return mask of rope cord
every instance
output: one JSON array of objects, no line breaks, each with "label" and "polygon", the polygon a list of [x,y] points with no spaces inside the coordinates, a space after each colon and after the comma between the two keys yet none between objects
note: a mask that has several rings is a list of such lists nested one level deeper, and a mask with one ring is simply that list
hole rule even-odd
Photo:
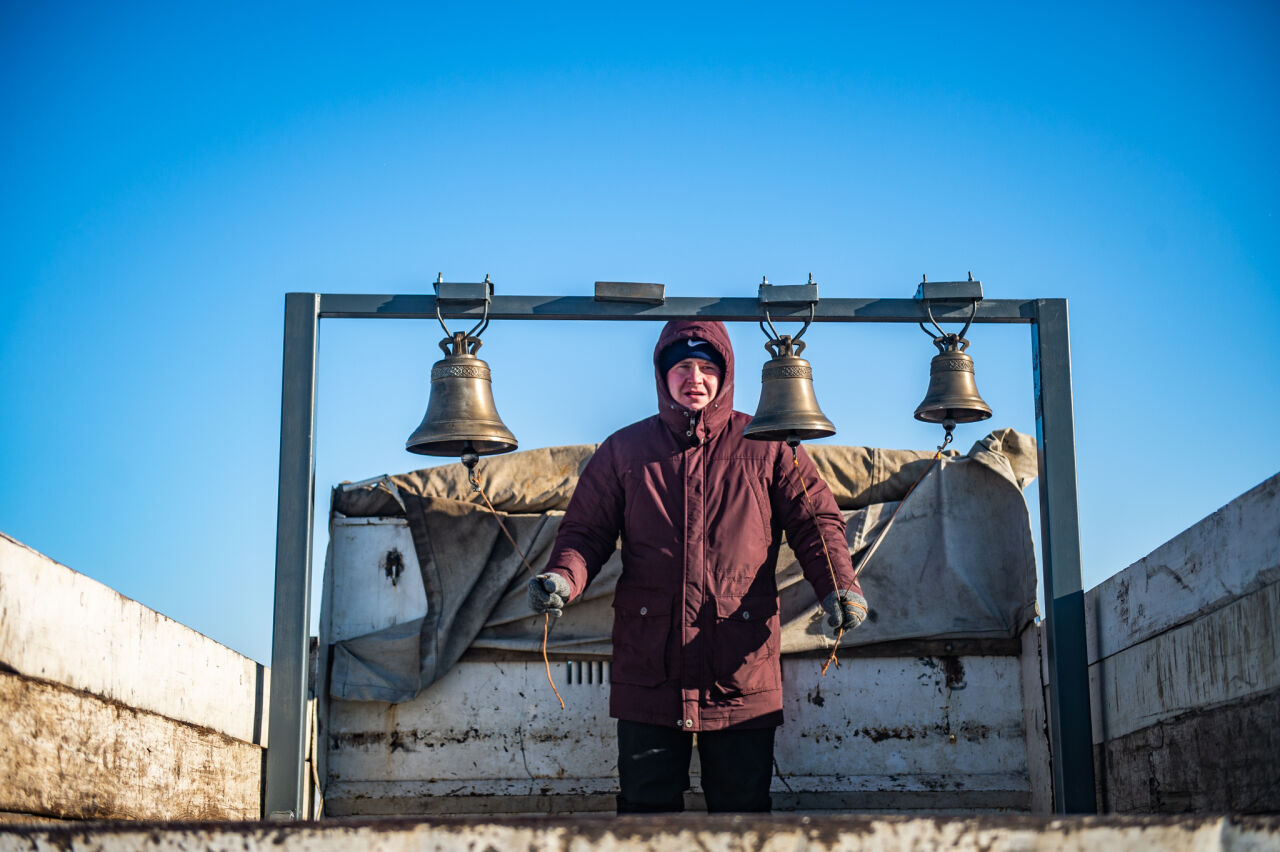
[{"label": "rope cord", "polygon": [[887,535],[898,513],[919,484],[941,457],[943,448],[951,440],[949,435],[947,439],[938,449],[929,464],[921,474],[908,489],[905,495],[895,508],[881,533],[860,560],[854,571],[856,581],[865,566]]},{"label": "rope cord", "polygon": [[[536,577],[537,573],[529,563],[520,547],[507,529],[504,523],[482,488],[473,469],[471,478],[472,484],[483,499],[499,526],[501,530],[517,553],[526,569]],[[550,623],[550,612],[544,612],[544,628],[541,648],[547,679],[560,704],[561,710],[565,710],[565,704],[553,680],[550,668],[547,649]]]},{"label": "rope cord", "polygon": [[[798,470],[798,445],[792,445],[793,465],[797,472],[797,477],[801,484],[806,504],[818,534],[833,584],[833,590],[837,597],[837,608],[841,602],[839,594],[839,584],[822,530],[820,526],[803,477]],[[838,668],[839,664],[836,653],[843,636],[843,618],[837,628],[836,638],[829,657],[824,663],[821,670],[821,675],[825,677],[828,668],[833,661]]]},{"label": "rope cord", "polygon": [[[894,510],[881,533],[859,561],[854,570],[854,580],[856,581],[872,556],[886,537],[898,513],[919,484],[941,457],[943,450],[952,440],[951,432],[947,432],[944,442],[938,447],[933,458],[923,472],[916,478]],[[820,540],[837,596],[837,604],[844,603],[839,598],[839,586],[825,540],[819,527]],[[837,652],[844,630],[839,628],[830,655],[823,665],[821,671],[823,677],[826,673],[828,668],[833,662],[839,667]],[[816,527],[818,526],[817,518],[803,478],[797,471],[797,477],[801,483],[807,507]],[[798,448],[793,446],[793,466],[798,469]],[[853,606],[864,610],[864,617],[867,609],[855,602],[851,602]]]}]

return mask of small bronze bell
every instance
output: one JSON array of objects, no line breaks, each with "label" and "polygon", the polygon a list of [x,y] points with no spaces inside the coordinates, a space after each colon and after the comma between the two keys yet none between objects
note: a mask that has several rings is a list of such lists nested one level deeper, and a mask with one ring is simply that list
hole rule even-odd
[{"label": "small bronze bell", "polygon": [[514,436],[501,420],[493,401],[491,375],[488,365],[474,355],[481,345],[481,339],[468,333],[456,332],[439,343],[446,357],[432,366],[431,389],[426,413],[421,423],[406,442],[406,449],[413,453],[436,456],[491,455],[515,450],[518,445]]},{"label": "small bronze bell", "polygon": [[949,433],[955,424],[985,420],[992,416],[992,411],[980,395],[975,385],[973,359],[964,352],[970,343],[959,335],[949,334],[933,338],[940,353],[932,358],[930,369],[930,380],[926,396],[914,412],[915,419],[927,422],[942,423]]},{"label": "small bronze bell", "polygon": [[805,343],[788,335],[782,335],[769,340],[764,346],[773,356],[763,367],[761,392],[757,411],[743,432],[747,439],[784,441],[793,446],[801,441],[835,435],[835,427],[819,408],[814,392],[811,367],[808,361],[798,356],[805,347]]}]

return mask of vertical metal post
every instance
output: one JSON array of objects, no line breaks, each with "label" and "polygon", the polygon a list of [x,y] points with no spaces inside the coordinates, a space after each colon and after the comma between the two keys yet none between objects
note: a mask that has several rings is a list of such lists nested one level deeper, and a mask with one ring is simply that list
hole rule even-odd
[{"label": "vertical metal post", "polygon": [[1069,336],[1066,299],[1037,300],[1037,318],[1033,328],[1033,349],[1042,531],[1043,583],[1047,608],[1046,638],[1050,684],[1049,721],[1055,811],[1059,813],[1096,813],[1095,785],[1084,602],[1081,574]]},{"label": "vertical metal post", "polygon": [[318,293],[287,293],[285,307],[283,375],[274,614],[268,741],[263,802],[265,818],[294,819],[302,817],[306,733],[304,725],[308,686],[310,599],[315,467],[315,392],[317,365]]}]

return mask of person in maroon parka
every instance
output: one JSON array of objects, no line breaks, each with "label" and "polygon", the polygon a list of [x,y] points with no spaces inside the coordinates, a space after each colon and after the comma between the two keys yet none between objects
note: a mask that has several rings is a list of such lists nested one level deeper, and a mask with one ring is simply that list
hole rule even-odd
[{"label": "person in maroon parka", "polygon": [[696,732],[708,811],[769,811],[774,731],[783,722],[776,561],[783,532],[828,615],[828,626],[849,631],[860,623],[868,610],[849,558],[842,515],[808,455],[779,442],[746,440],[742,434],[751,417],[732,409],[734,358],[727,331],[721,322],[679,320],[665,325],[654,351],[659,413],[612,434],[596,451],[584,469],[560,527],[546,571],[528,584],[531,610],[559,615],[565,604],[581,595],[621,540],[623,570],[615,588],[610,715],[617,719],[620,786],[618,813],[682,811],[693,739]]}]

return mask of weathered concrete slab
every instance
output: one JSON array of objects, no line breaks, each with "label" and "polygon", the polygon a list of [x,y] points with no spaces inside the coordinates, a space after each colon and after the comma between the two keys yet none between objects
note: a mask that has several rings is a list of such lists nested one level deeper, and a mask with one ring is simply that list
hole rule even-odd
[{"label": "weathered concrete slab", "polygon": [[1095,760],[1099,769],[1101,797],[1107,810],[1114,813],[1280,813],[1280,705],[1280,690],[1216,708],[1194,711],[1111,740],[1095,748]]},{"label": "weathered concrete slab", "polygon": [[0,672],[0,811],[68,819],[256,819],[259,815],[262,748],[216,732],[59,685]]},{"label": "weathered concrete slab", "polygon": [[1277,474],[1086,594],[1086,611],[1090,634],[1090,685],[1098,801],[1102,810],[1126,813],[1258,812],[1280,809],[1280,685],[1280,487]]},{"label": "weathered concrete slab", "polygon": [[521,849],[531,852],[639,852],[693,849],[732,852],[834,852],[947,849],[956,852],[1027,852],[1035,850],[1147,852],[1151,850],[1249,852],[1280,849],[1280,820],[1229,818],[1059,818],[1009,817],[963,818],[744,816],[704,816],[686,815],[620,818],[594,817],[501,819],[483,822],[459,819],[361,821],[338,824],[292,824],[104,826],[76,828],[0,827],[0,852],[135,852],[188,852],[194,848],[214,852],[248,852],[259,849],[288,852],[360,849],[381,852],[432,850],[439,852]]},{"label": "weathered concrete slab", "polygon": [[62,684],[167,717],[201,725],[250,743],[266,745],[265,709],[269,706],[269,671],[261,665],[0,533],[0,664],[18,673]]},{"label": "weathered concrete slab", "polygon": [[[430,817],[455,815],[487,820],[497,817],[613,813],[616,807],[616,781],[608,792],[566,794],[567,786],[554,782],[545,785],[546,793],[523,794],[461,795],[441,784],[394,782],[352,782],[334,784],[327,792],[326,815],[334,817],[363,816]],[[975,815],[985,813],[1026,813],[1029,794],[1025,789],[938,790],[894,790],[878,789],[823,791],[787,791],[783,788],[771,791],[773,810],[779,813],[827,814],[924,812]],[[683,796],[686,811],[704,814],[707,805],[703,793],[688,791]],[[600,779],[607,790],[612,779]]]},{"label": "weathered concrete slab", "polygon": [[21,825],[33,825],[38,824],[42,825],[61,824],[67,821],[51,817],[27,814],[0,811],[0,824]]},{"label": "weathered concrete slab", "polygon": [[1109,656],[1170,628],[1211,611],[1261,587],[1280,580],[1280,473],[1249,491],[1086,593],[1086,616],[1090,663]]},{"label": "weathered concrete slab", "polygon": [[1094,743],[1122,737],[1162,721],[1280,689],[1280,583],[1273,583],[1194,620],[1117,653],[1090,666]]}]

